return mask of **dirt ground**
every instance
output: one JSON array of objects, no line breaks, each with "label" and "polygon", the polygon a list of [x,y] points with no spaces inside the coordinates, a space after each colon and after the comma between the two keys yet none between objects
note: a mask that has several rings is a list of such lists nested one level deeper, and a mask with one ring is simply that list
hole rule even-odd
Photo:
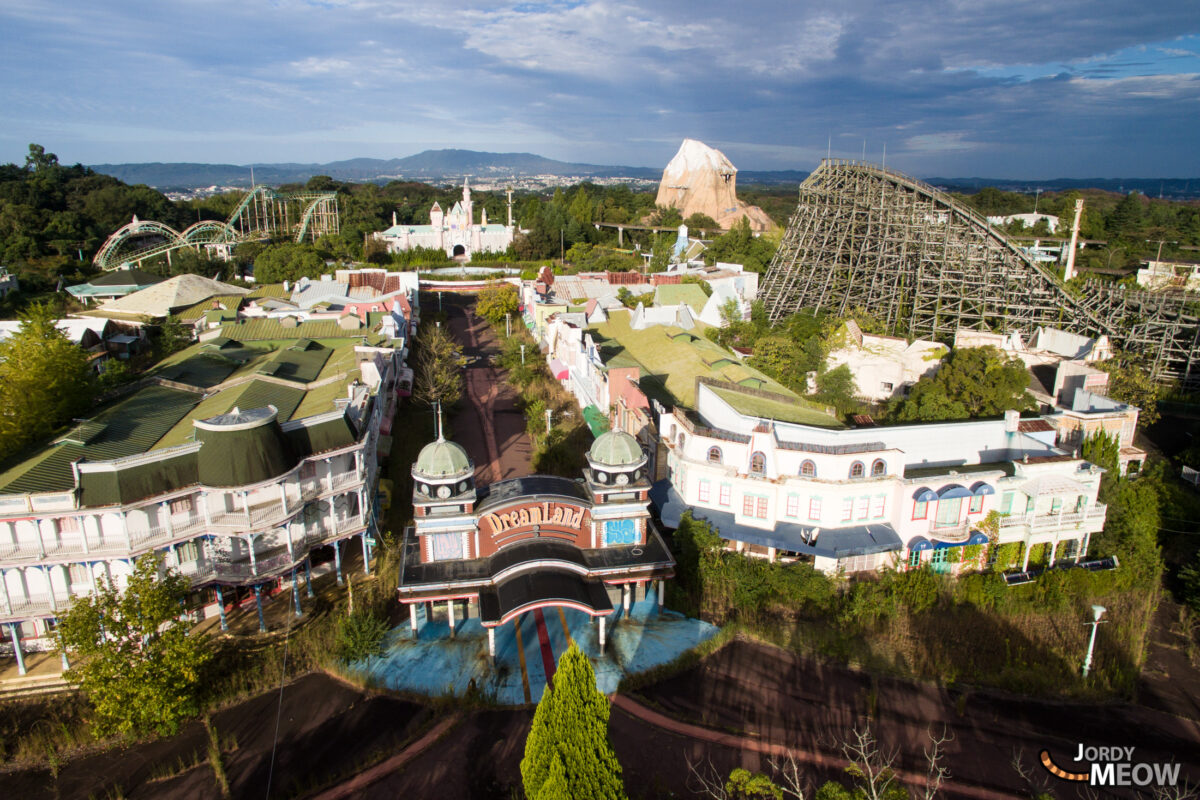
[{"label": "dirt ground", "polygon": [[[397,751],[432,720],[429,708],[387,696],[370,696],[325,675],[314,674],[301,677],[284,688],[280,707],[280,692],[271,691],[213,715],[212,722],[222,740],[236,741],[236,748],[224,755],[224,763],[233,797],[293,798],[323,784],[353,775],[360,764],[376,753]],[[205,763],[175,775],[179,762],[191,763],[205,756],[208,739],[202,724],[194,721],[173,738],[77,758],[63,766],[56,780],[45,770],[26,770],[3,775],[3,796],[13,798],[77,798],[115,796],[131,798],[211,798],[220,796],[211,768]]]},{"label": "dirt ground", "polygon": [[[1200,781],[1200,726],[1196,721],[1129,704],[1092,704],[1048,703],[984,692],[965,693],[925,684],[872,676],[739,639],[703,661],[698,667],[641,691],[640,696],[649,706],[677,718],[719,730],[739,731],[789,745],[837,753],[837,735],[870,721],[883,746],[898,750],[898,767],[920,770],[927,729],[948,731],[955,738],[947,746],[947,762],[953,774],[972,784],[1019,793],[1029,788],[1011,764],[1015,756],[1032,767],[1041,748],[1048,748],[1060,764],[1069,768],[1078,744],[1136,746],[1136,761],[1179,761],[1194,786]],[[1073,796],[1059,783],[1054,788],[1061,797]],[[1031,773],[1040,779],[1049,777],[1038,766]]]}]

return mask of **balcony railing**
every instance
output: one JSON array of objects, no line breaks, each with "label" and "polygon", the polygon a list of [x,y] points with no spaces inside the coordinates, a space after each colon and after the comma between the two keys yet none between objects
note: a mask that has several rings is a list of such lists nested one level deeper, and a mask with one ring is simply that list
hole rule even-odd
[{"label": "balcony railing", "polygon": [[13,620],[54,616],[68,607],[73,599],[70,595],[63,593],[36,593],[23,597],[6,597],[0,592],[0,619]]},{"label": "balcony railing", "polygon": [[935,524],[929,534],[930,537],[948,543],[957,543],[965,541],[969,538],[974,527],[972,523],[968,522],[949,526],[939,527]]},{"label": "balcony railing", "polygon": [[1073,528],[1088,523],[1104,522],[1107,506],[1103,504],[1097,504],[1088,507],[1081,511],[1074,511],[1055,514],[1028,514],[1004,516],[1001,520],[1001,529],[1027,528],[1033,533]]}]

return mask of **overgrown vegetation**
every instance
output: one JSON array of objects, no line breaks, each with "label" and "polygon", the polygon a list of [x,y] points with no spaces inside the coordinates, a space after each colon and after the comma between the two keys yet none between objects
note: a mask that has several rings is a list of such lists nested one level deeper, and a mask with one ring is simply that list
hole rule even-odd
[{"label": "overgrown vegetation", "polygon": [[[1026,693],[1077,693],[1132,695],[1143,657],[1150,618],[1157,601],[1163,566],[1156,538],[1164,483],[1161,475],[1152,469],[1134,481],[1106,476],[1102,499],[1108,503],[1108,518],[1103,532],[1092,539],[1091,556],[1118,555],[1120,569],[1095,573],[1080,569],[1049,569],[1028,585],[1008,587],[1000,573],[1023,560],[1020,543],[989,547],[990,553],[961,554],[990,567],[953,579],[925,568],[911,571],[888,570],[851,580],[825,575],[806,562],[774,563],[726,551],[720,538],[708,525],[685,516],[673,538],[679,566],[669,596],[673,606],[718,624],[735,624],[776,644],[819,653],[872,669],[937,680],[986,684]],[[1079,623],[1095,603],[1108,607],[1112,623],[1097,650],[1096,667],[1086,684],[1079,676],[1079,660],[1086,644],[1084,627]],[[1029,559],[1032,567],[1046,561],[1044,547]]]}]

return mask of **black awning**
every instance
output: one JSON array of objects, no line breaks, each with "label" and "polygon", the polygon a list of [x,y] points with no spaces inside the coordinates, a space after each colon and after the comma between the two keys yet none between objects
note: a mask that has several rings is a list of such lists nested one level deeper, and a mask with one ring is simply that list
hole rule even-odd
[{"label": "black awning", "polygon": [[603,615],[613,612],[613,607],[602,582],[595,580],[589,580],[578,574],[557,570],[543,570],[515,576],[480,592],[481,621],[486,627],[505,623],[517,615],[536,607],[560,605],[584,610],[594,615]]}]

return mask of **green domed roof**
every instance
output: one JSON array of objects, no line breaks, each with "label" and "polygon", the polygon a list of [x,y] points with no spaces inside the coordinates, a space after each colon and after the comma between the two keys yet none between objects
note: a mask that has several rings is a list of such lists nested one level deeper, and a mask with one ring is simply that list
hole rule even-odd
[{"label": "green domed roof", "polygon": [[413,467],[413,473],[432,478],[456,476],[472,469],[471,462],[464,448],[455,443],[440,439],[425,446],[421,451]]},{"label": "green domed roof", "polygon": [[589,458],[594,464],[614,467],[633,466],[641,463],[645,458],[640,445],[632,435],[622,431],[610,431],[603,434],[596,439],[589,450]]}]

